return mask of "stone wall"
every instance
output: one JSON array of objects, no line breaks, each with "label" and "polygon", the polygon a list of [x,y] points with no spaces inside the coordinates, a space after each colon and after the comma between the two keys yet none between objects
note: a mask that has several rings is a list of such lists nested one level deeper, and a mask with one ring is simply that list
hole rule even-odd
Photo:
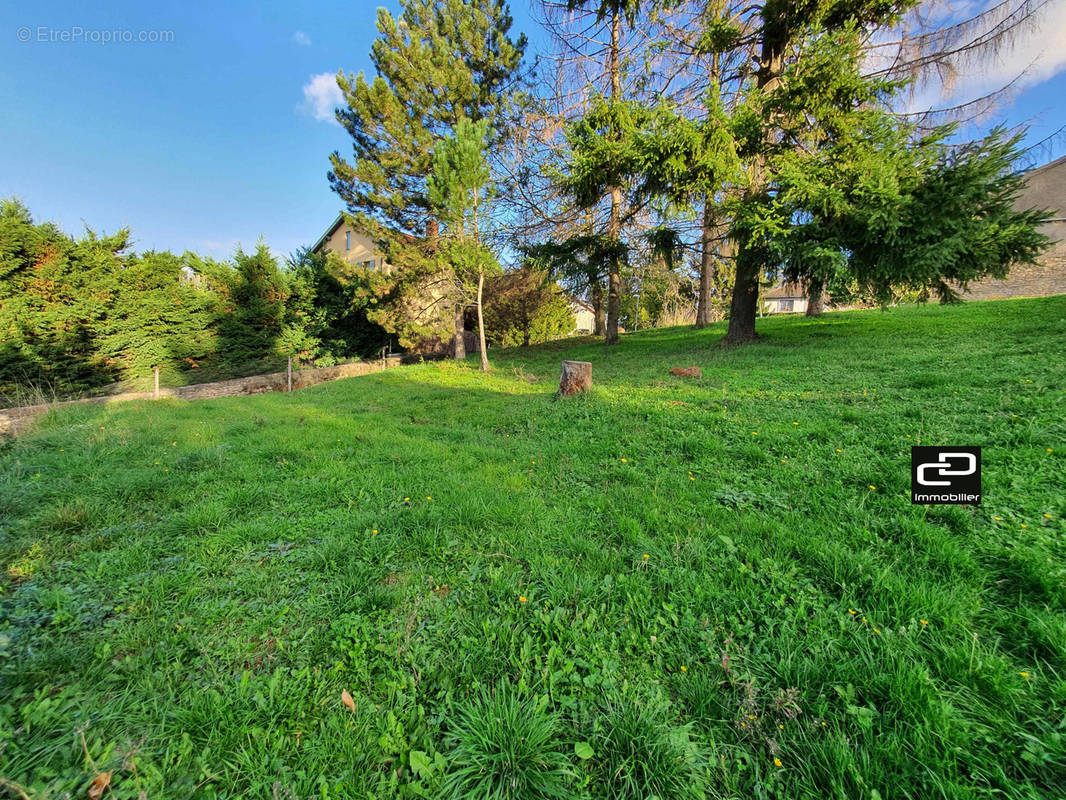
[{"label": "stone wall", "polygon": [[962,296],[966,299],[999,299],[1021,297],[1039,297],[1066,293],[1066,158],[1061,158],[1027,172],[1025,188],[1015,202],[1015,207],[1022,210],[1034,208],[1052,210],[1054,219],[1040,228],[1053,241],[1035,265],[1020,265],[1013,267],[1005,280],[987,279],[972,284]]},{"label": "stone wall", "polygon": [[[158,397],[173,397],[189,400],[251,395],[287,390],[287,372],[280,372],[224,381],[170,388],[160,388]],[[6,409],[0,409],[0,434],[16,434],[28,425],[38,416],[54,408],[78,404],[102,404],[155,398],[154,392],[125,392],[99,397]],[[293,371],[292,377],[293,391],[324,382],[367,374],[387,369],[416,360],[395,355],[388,358],[347,363],[334,366]]]}]

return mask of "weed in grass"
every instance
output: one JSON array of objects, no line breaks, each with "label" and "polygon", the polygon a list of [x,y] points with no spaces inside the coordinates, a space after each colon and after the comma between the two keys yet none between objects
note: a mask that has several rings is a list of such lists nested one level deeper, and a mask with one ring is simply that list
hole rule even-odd
[{"label": "weed in grass", "polygon": [[703,800],[708,789],[705,759],[690,736],[689,727],[672,724],[662,703],[618,699],[609,703],[597,724],[598,730],[592,741],[594,755],[588,763],[592,766],[596,795],[616,800],[643,800],[652,796],[664,800]]},{"label": "weed in grass", "polygon": [[566,786],[570,771],[566,755],[556,737],[557,722],[555,717],[538,708],[531,699],[524,699],[518,692],[507,687],[500,687],[492,692],[485,691],[470,701],[459,704],[446,736],[449,771],[445,787],[446,795],[457,800],[545,800],[572,796]]}]

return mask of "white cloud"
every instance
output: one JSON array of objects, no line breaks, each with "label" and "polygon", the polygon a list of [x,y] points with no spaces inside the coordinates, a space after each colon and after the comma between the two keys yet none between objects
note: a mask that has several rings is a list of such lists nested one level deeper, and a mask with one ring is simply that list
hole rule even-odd
[{"label": "white cloud", "polygon": [[337,125],[333,109],[343,103],[343,95],[336,82],[336,73],[325,72],[320,74],[313,75],[302,88],[304,101],[301,107],[304,112],[309,114],[316,120],[330,122]]},{"label": "white cloud", "polygon": [[299,30],[294,33],[292,38],[295,43],[302,46],[309,46],[312,44],[310,36],[302,31]]}]

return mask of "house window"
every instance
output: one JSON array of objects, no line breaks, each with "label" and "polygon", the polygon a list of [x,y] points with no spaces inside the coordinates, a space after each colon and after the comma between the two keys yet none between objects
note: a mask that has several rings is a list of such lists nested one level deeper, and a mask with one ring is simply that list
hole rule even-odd
[{"label": "house window", "polygon": [[351,231],[346,231],[346,250],[351,250]]},{"label": "house window", "polygon": [[784,312],[790,312],[794,311],[794,299],[783,299],[779,301],[779,311]]},{"label": "house window", "polygon": [[367,269],[374,269],[375,265],[375,260],[368,260],[363,262],[362,262],[361,266]]}]

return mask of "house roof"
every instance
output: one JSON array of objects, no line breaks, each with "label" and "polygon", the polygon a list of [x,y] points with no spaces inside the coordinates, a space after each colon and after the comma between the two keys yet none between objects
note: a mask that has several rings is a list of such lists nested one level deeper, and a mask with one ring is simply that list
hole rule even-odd
[{"label": "house roof", "polygon": [[[334,221],[310,248],[310,252],[315,252],[323,245],[324,245],[339,227],[345,224],[343,213],[338,215]],[[409,234],[404,233],[400,235],[409,243],[415,243],[417,238]]]},{"label": "house roof", "polygon": [[806,297],[805,291],[801,284],[797,283],[785,283],[773,287],[761,295],[763,299],[801,299]]},{"label": "house roof", "polygon": [[579,306],[583,308],[589,312],[594,313],[594,308],[587,302],[573,295],[566,294],[566,297],[571,304]]},{"label": "house roof", "polygon": [[343,214],[339,214],[332,224],[329,227],[315,242],[310,249],[310,252],[316,252],[332,235],[344,221]]},{"label": "house roof", "polygon": [[1061,157],[1056,159],[1042,165],[1032,167],[1023,171],[1022,174],[1028,177],[1040,172],[1059,166],[1066,162],[1066,156]]}]

